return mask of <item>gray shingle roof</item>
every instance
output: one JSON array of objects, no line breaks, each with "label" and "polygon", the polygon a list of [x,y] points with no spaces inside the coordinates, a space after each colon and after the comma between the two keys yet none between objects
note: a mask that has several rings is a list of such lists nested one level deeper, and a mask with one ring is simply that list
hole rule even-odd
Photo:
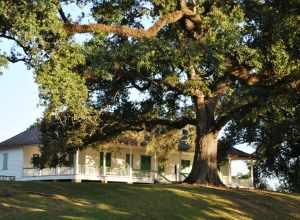
[{"label": "gray shingle roof", "polygon": [[[36,127],[32,127],[21,133],[0,143],[0,148],[9,147],[14,147],[19,146],[30,145],[41,144],[41,137],[40,139],[41,134],[40,129],[35,126]],[[239,159],[237,158],[244,159],[255,159],[255,155],[253,154],[249,154],[237,149],[232,147],[228,151],[228,156],[232,158],[233,159]]]},{"label": "gray shingle roof", "polygon": [[0,143],[0,148],[7,147],[11,147],[28,145],[41,144],[41,140],[40,136],[41,134],[38,128],[36,127],[31,127],[25,131],[15,136],[4,141]]},{"label": "gray shingle roof", "polygon": [[253,154],[249,154],[245,152],[232,147],[228,150],[228,156],[233,159],[255,159],[255,155]]}]

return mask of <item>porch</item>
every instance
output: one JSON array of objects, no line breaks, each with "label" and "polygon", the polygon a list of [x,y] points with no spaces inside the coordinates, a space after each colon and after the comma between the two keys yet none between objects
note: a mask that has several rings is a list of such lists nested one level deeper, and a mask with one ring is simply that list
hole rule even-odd
[{"label": "porch", "polygon": [[80,165],[78,171],[73,167],[66,167],[46,168],[42,169],[34,168],[23,168],[23,180],[71,180],[76,182],[80,182],[86,180],[94,181],[111,182],[141,183],[154,183],[155,177],[156,175],[154,171],[136,170],[132,170],[131,173],[129,169],[123,168],[125,169],[115,168],[106,168],[106,170],[85,165]]},{"label": "porch", "polygon": [[[255,157],[253,154],[249,154],[234,148],[230,148],[228,152],[227,160],[220,170],[219,175],[224,184],[229,187],[236,188],[252,188],[254,187],[253,182],[253,174],[254,170],[253,167],[255,159]],[[232,165],[233,161],[242,161],[246,163],[247,163],[248,169],[248,173],[244,175],[238,176],[239,175],[233,176],[232,173]]]},{"label": "porch", "polygon": [[[42,169],[34,168],[30,162],[32,157],[38,153],[38,149],[28,148],[24,153],[23,181],[32,180],[70,180],[75,182],[88,181],[117,182],[134,183],[153,183],[157,182],[164,183],[174,183],[183,181],[190,172],[193,160],[193,152],[174,151],[169,154],[166,163],[162,164],[158,159],[156,152],[149,153],[144,147],[121,146],[115,147],[107,147],[89,148],[81,151],[77,151],[73,158],[73,166],[67,167],[46,168]],[[249,188],[253,187],[253,165],[251,168],[248,178],[236,178],[231,176],[231,161],[238,159],[251,160],[254,158],[238,155],[236,151],[232,154],[229,153],[227,162],[220,167],[219,175],[224,184],[230,187],[234,187]]]},{"label": "porch", "polygon": [[[31,166],[23,168],[23,176],[22,180],[26,181],[29,180],[70,180],[75,182],[88,181],[116,182],[137,183],[147,183],[180,181],[180,177],[179,170],[181,170],[180,165],[180,160],[178,152],[175,154],[171,154],[170,158],[170,162],[163,172],[165,176],[161,177],[158,171],[159,162],[155,153],[148,153],[145,148],[121,147],[122,148],[110,149],[101,148],[97,149],[86,149],[82,151],[77,151],[75,155],[74,154],[73,166],[69,167],[43,168],[43,169],[35,168]],[[190,158],[190,155],[184,155],[184,158]],[[31,149],[30,153],[35,154]],[[29,158],[31,157],[27,156],[25,157]],[[28,161],[26,164],[29,165]]]}]

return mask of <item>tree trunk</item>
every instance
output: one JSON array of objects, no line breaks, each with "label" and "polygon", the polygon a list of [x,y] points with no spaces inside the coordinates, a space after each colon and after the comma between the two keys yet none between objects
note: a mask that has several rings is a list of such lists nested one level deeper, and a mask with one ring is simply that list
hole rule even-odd
[{"label": "tree trunk", "polygon": [[223,185],[220,179],[218,174],[217,161],[217,133],[209,133],[200,137],[196,137],[195,150],[194,160],[192,170],[185,182],[190,183],[208,184],[213,185]]},{"label": "tree trunk", "polygon": [[218,142],[217,138],[219,131],[214,130],[215,121],[214,117],[215,105],[212,100],[205,101],[203,97],[195,98],[196,110],[196,115],[198,123],[196,127],[195,150],[194,159],[192,168],[191,172],[184,182],[189,183],[194,183],[216,185],[223,185],[220,179],[218,174],[217,161],[217,146]]}]

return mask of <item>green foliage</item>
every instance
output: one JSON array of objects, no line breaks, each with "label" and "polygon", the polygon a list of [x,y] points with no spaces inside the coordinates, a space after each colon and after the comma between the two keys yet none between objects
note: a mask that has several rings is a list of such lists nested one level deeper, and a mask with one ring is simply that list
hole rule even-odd
[{"label": "green foliage", "polygon": [[7,68],[8,61],[7,60],[4,56],[0,56],[0,76],[3,72],[3,69],[6,68]]},{"label": "green foliage", "polygon": [[[0,19],[0,27],[1,37],[15,41],[15,48],[9,57],[13,59],[24,59],[32,65],[36,65],[42,62],[48,57],[50,51],[54,48],[58,46],[60,41],[64,40],[66,36],[62,23],[57,15],[58,3],[57,1],[45,1],[41,0],[37,1],[17,1],[5,0],[1,2]],[[22,53],[17,47],[21,47]]]},{"label": "green foliage", "polygon": [[49,118],[45,118],[37,125],[42,133],[42,141],[43,145],[40,146],[41,155],[35,165],[41,167],[55,167],[58,165],[68,165],[69,155],[74,155],[75,151],[84,147],[85,145],[85,141],[89,136],[95,132],[95,125],[92,120],[88,120],[84,122],[75,119],[74,115],[68,112],[64,112],[59,114],[59,116],[53,116]]},{"label": "green foliage", "polygon": [[83,65],[85,61],[84,58],[83,53],[79,45],[72,44],[74,45],[66,45],[61,47],[53,53],[49,60],[40,65],[37,71],[37,81],[40,85],[40,95],[45,104],[48,105],[48,111],[51,112],[51,116],[56,115],[63,111],[68,111],[74,113],[74,120],[80,119],[85,120],[89,112],[89,110],[86,104],[88,97],[88,91],[85,84],[85,80],[80,75],[76,74],[75,70],[79,65]]},{"label": "green foliage", "polygon": [[256,153],[257,157],[256,166],[256,176],[258,180],[264,181],[265,177],[276,177],[280,179],[283,190],[299,192],[300,188],[299,181],[299,170],[300,153],[299,149],[300,137],[300,129],[299,124],[300,120],[299,115],[299,92],[289,91],[291,92],[268,101],[264,106],[263,110],[255,117],[248,117],[238,121],[234,121],[228,126],[224,140],[232,145],[239,143],[249,143],[253,145],[257,148]]}]

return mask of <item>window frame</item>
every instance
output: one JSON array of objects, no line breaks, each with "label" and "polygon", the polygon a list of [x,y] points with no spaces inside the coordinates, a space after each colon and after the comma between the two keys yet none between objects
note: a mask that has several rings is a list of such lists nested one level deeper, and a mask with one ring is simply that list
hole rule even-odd
[{"label": "window frame", "polygon": [[100,167],[103,167],[104,154],[105,156],[105,167],[111,167],[112,161],[112,156],[111,152],[105,152],[107,153],[101,152],[100,153],[100,160],[99,158]]}]

